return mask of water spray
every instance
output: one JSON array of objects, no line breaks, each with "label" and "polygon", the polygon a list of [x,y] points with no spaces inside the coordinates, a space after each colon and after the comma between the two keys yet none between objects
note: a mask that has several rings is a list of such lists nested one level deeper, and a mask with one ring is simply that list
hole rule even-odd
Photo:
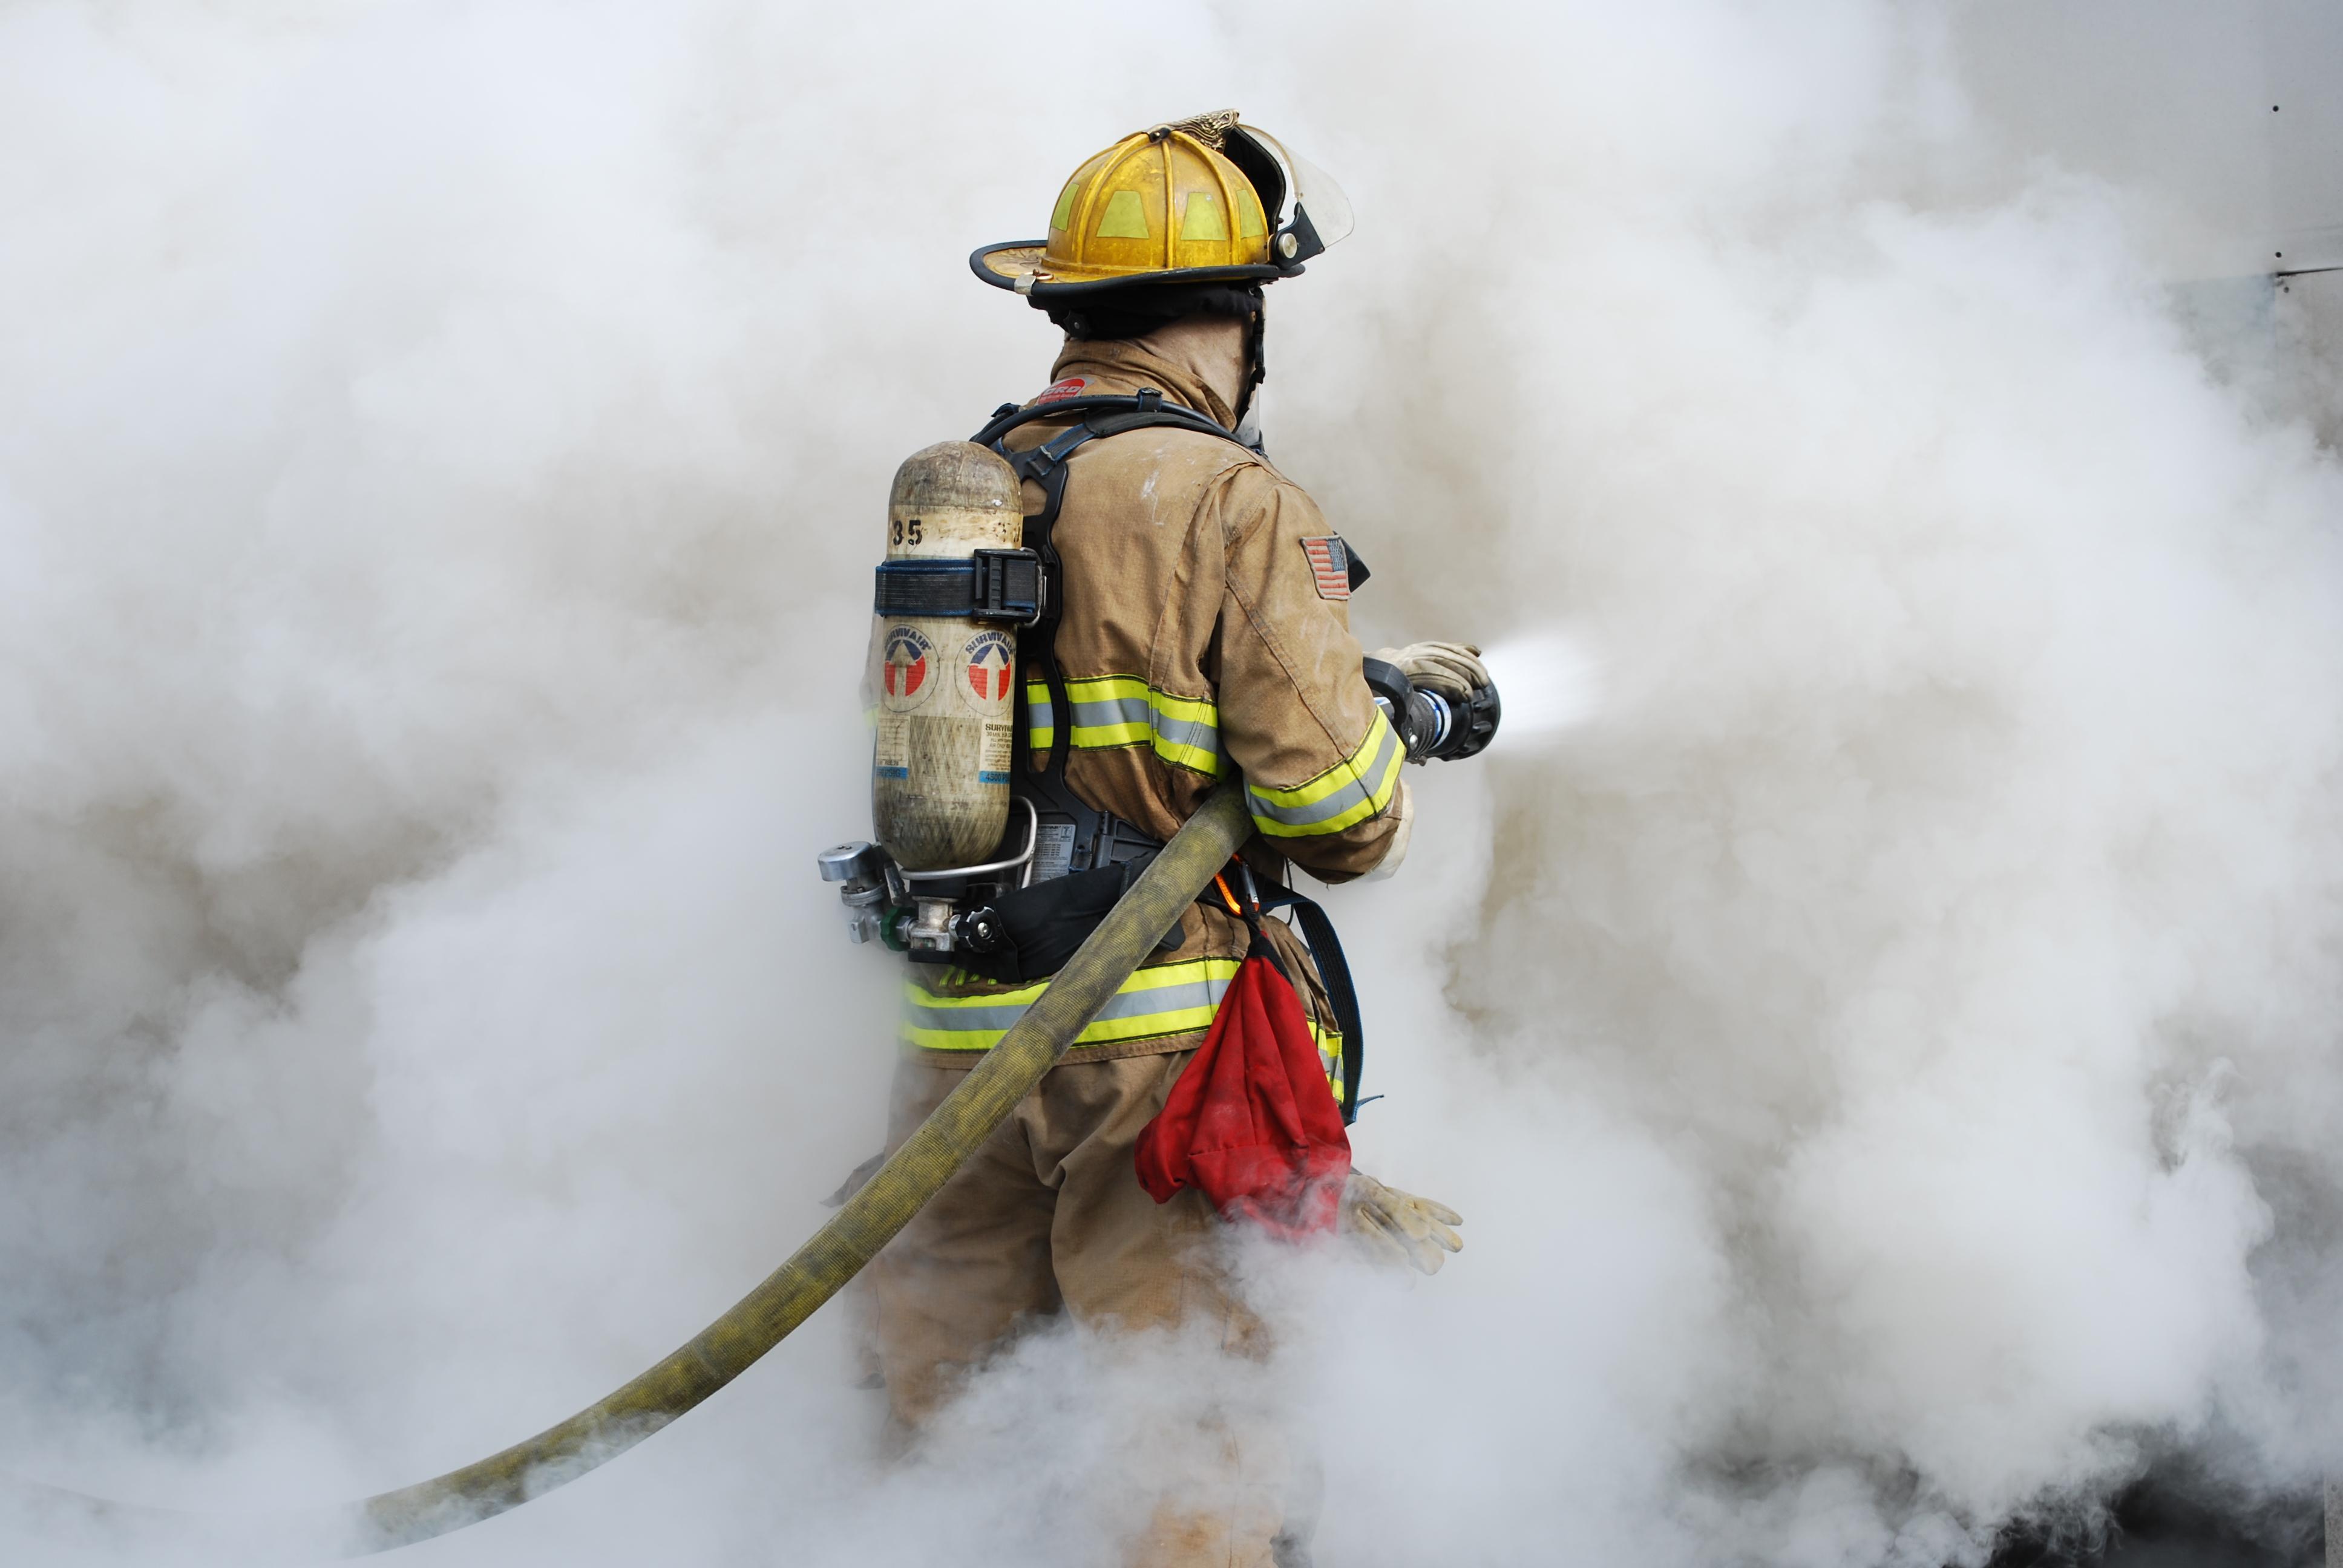
[{"label": "water spray", "polygon": [[1508,755],[1523,755],[1545,749],[1592,718],[1598,708],[1597,664],[1580,639],[1557,629],[1521,634],[1483,650],[1481,657],[1498,689],[1504,693],[1503,751]]}]

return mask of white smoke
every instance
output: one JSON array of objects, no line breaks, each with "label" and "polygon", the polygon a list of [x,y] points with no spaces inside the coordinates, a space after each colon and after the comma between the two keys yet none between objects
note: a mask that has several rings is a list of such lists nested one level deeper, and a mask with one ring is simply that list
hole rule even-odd
[{"label": "white smoke", "polygon": [[[1375,566],[1355,617],[1369,647],[1429,635],[1494,641],[1513,734],[1479,763],[1413,772],[1423,819],[1402,877],[1332,895],[1371,1009],[1363,1167],[1464,1210],[1468,1251],[1414,1289],[1315,1260],[1260,1265],[1285,1349],[1259,1373],[1045,1333],[984,1382],[920,1464],[884,1472],[839,1307],[707,1408],[591,1479],[415,1554],[418,1562],[1100,1562],[1195,1454],[1195,1411],[1249,1393],[1315,1432],[1325,1466],[1322,1562],[1974,1562],[2013,1513],[2087,1509],[2157,1456],[2184,1452],[2247,1508],[2340,1459],[2336,1124],[2343,474],[2284,399],[2217,381],[2167,307],[2170,200],[2042,158],[1984,91],[2014,13],[1708,1],[1479,10],[1176,7],[1069,25],[963,9],[505,4],[342,7],[23,5],[0,15],[0,1470],[105,1493],[233,1511],[335,1500],[469,1461],[570,1412],[692,1333],[794,1246],[881,1130],[890,962],[848,948],[808,858],[862,820],[864,742],[852,705],[885,481],[900,457],[1042,385],[1053,343],[1041,318],[966,276],[970,246],[1030,234],[1066,170],[1131,124],[1233,102],[1346,180],[1361,232],[1272,297],[1271,449]],[[0,1522],[26,1560],[186,1558],[65,1522]]]}]

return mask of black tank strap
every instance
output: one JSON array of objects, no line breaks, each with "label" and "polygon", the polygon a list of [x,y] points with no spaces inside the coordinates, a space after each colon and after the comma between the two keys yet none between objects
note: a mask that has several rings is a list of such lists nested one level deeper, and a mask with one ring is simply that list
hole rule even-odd
[{"label": "black tank strap", "polygon": [[1317,902],[1291,889],[1265,889],[1259,906],[1263,910],[1292,908],[1332,1004],[1341,1035],[1342,1089],[1340,1101],[1344,1124],[1354,1122],[1362,1102],[1359,1098],[1363,1061],[1363,1030],[1356,990],[1340,940],[1329,917]]}]

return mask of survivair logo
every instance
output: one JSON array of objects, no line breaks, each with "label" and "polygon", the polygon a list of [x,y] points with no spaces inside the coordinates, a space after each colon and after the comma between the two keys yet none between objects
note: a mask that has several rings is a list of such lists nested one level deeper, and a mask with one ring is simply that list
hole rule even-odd
[{"label": "survivair logo", "polygon": [[1046,405],[1066,400],[1081,395],[1088,385],[1086,378],[1075,377],[1059,380],[1032,399],[1029,407]]},{"label": "survivair logo", "polygon": [[1007,634],[988,629],[972,636],[964,646],[965,669],[968,689],[973,695],[977,711],[990,717],[1010,699],[1013,677],[1013,645]]},{"label": "survivair logo", "polygon": [[1302,538],[1301,542],[1308,558],[1319,595],[1323,599],[1340,601],[1351,598],[1349,553],[1343,540],[1338,535]]},{"label": "survivair logo", "polygon": [[907,712],[923,704],[932,689],[932,642],[910,626],[896,626],[888,634],[881,674],[880,704],[890,711]]}]

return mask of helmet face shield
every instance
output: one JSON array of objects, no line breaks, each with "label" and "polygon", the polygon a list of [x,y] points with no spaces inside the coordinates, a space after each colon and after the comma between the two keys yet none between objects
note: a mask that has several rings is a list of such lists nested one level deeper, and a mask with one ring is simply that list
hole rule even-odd
[{"label": "helmet face shield", "polygon": [[[1279,166],[1283,187],[1292,192],[1292,212],[1288,214],[1271,208],[1281,236],[1290,232],[1297,235],[1296,255],[1287,255],[1280,243],[1272,246],[1282,261],[1302,261],[1347,237],[1355,229],[1354,211],[1346,195],[1330,175],[1293,153],[1272,134],[1246,123],[1231,126],[1232,138],[1244,138]],[[1300,236],[1315,232],[1316,249],[1307,249]],[[1270,206],[1270,196],[1264,191],[1264,206]]]}]

